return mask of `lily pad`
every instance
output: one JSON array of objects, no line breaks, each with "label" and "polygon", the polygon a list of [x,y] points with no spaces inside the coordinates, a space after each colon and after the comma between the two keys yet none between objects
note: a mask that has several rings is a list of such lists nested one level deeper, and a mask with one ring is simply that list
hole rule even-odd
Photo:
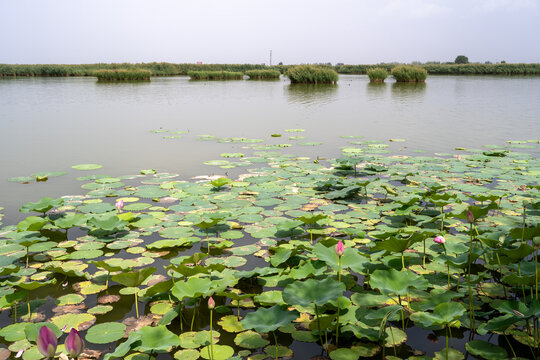
[{"label": "lily pad", "polygon": [[97,164],[80,164],[72,166],[73,169],[80,170],[94,170],[102,168],[104,166]]},{"label": "lily pad", "polygon": [[92,326],[88,331],[85,338],[89,342],[97,344],[104,344],[114,342],[122,338],[126,329],[126,325],[116,322],[109,322]]}]

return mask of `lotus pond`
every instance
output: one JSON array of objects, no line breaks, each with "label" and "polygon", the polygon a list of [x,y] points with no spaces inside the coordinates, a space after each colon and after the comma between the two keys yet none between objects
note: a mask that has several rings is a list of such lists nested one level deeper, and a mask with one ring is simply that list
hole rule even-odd
[{"label": "lotus pond", "polygon": [[[14,194],[26,191],[30,201],[3,197],[0,212],[0,354],[0,358],[42,359],[49,343],[62,358],[75,347],[67,339],[75,328],[85,347],[79,359],[260,359],[272,358],[319,359],[390,359],[537,358],[540,354],[538,282],[538,255],[540,232],[538,139],[509,140],[482,146],[446,146],[447,151],[417,153],[408,140],[392,137],[380,142],[350,132],[325,144],[312,128],[281,128],[251,137],[196,134],[174,128],[156,127],[143,130],[157,145],[183,141],[215,151],[197,167],[198,177],[183,168],[181,174],[140,166],[128,174],[98,155],[96,162],[72,163],[57,170],[10,174],[7,188]],[[292,99],[310,99],[304,105],[308,111],[315,98],[331,98],[341,89],[331,88],[288,90]]]}]

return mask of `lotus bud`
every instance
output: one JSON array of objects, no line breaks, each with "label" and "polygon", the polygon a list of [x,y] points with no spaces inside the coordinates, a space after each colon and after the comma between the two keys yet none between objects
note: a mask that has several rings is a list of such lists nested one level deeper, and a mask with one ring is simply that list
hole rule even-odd
[{"label": "lotus bud", "polygon": [[121,211],[124,205],[123,200],[121,199],[117,201],[115,205],[120,213],[120,211]]},{"label": "lotus bud", "polygon": [[473,214],[471,210],[469,208],[467,211],[467,222],[470,223],[474,223],[475,219]]},{"label": "lotus bud", "polygon": [[458,161],[462,159],[461,158],[459,154],[458,153],[457,158]]},{"label": "lotus bud", "polygon": [[340,257],[343,255],[344,251],[344,246],[341,240],[339,240],[335,247],[335,251],[339,258]]},{"label": "lotus bud", "polygon": [[50,358],[55,356],[57,345],[58,344],[56,335],[51,329],[46,326],[42,326],[39,332],[37,339],[37,347],[40,353],[46,357],[46,358]]},{"label": "lotus bud", "polygon": [[78,331],[74,328],[71,328],[70,332],[65,341],[65,348],[71,357],[77,357],[80,355],[84,348],[84,342]]},{"label": "lotus bud", "polygon": [[208,301],[208,308],[210,309],[214,309],[215,307],[215,302],[211,296]]},{"label": "lotus bud", "polygon": [[434,242],[440,244],[444,244],[445,242],[445,238],[442,236],[438,236],[433,239]]}]

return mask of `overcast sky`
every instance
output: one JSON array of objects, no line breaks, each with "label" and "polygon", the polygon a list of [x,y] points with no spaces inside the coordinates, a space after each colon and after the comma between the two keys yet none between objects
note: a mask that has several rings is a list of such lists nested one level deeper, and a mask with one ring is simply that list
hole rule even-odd
[{"label": "overcast sky", "polygon": [[269,50],[273,51],[272,62],[286,64],[323,62],[356,64],[385,62],[440,61],[453,61],[458,54],[467,55],[470,61],[540,62],[540,0],[276,0],[270,1],[248,0],[34,0],[0,0],[0,63],[75,63],[164,61],[178,63],[201,61],[205,63],[269,63]]}]

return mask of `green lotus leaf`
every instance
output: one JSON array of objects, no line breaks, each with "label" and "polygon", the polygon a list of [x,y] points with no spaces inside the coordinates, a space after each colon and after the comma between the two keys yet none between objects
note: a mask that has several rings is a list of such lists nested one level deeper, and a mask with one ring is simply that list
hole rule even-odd
[{"label": "green lotus leaf", "polygon": [[234,340],[234,343],[238,346],[245,348],[252,349],[262,348],[270,343],[268,340],[262,338],[262,337],[259,333],[249,330],[248,331],[242,332],[237,335]]},{"label": "green lotus leaf", "polygon": [[202,296],[209,296],[213,294],[214,290],[212,290],[213,284],[211,280],[207,278],[200,278],[192,277],[185,281],[180,281],[176,282],[172,289],[172,295],[181,301],[186,298],[194,298]]},{"label": "green lotus leaf", "polygon": [[355,360],[359,359],[360,355],[359,353],[351,349],[345,348],[341,348],[335,350],[330,353],[330,358],[333,360]]},{"label": "green lotus leaf", "polygon": [[87,310],[88,313],[95,315],[102,315],[107,313],[113,310],[114,309],[112,306],[108,305],[97,305]]},{"label": "green lotus leaf", "polygon": [[433,359],[438,360],[462,360],[466,357],[459,350],[451,348],[448,348],[448,352],[446,348],[444,348],[440,351],[434,353],[434,355]]},{"label": "green lotus leaf", "polygon": [[328,217],[327,215],[320,213],[316,214],[306,214],[299,217],[296,219],[301,221],[305,224],[311,225],[315,223],[320,220],[325,219]]},{"label": "green lotus leaf", "polygon": [[95,316],[91,314],[83,313],[77,314],[67,314],[51,317],[50,321],[54,324],[60,329],[64,329],[65,326],[64,332],[68,333],[72,327],[79,330],[79,326],[84,323],[91,322],[95,321]]},{"label": "green lotus leaf", "polygon": [[117,211],[116,207],[112,204],[108,203],[104,203],[100,202],[102,203],[91,203],[83,205],[78,207],[78,210],[83,213],[89,213],[100,214],[112,211]]},{"label": "green lotus leaf", "polygon": [[[353,248],[347,247],[341,259],[341,263],[342,269],[350,268],[351,269],[358,272],[362,272],[365,264],[369,263],[371,261],[369,259],[359,254],[357,250]],[[321,243],[317,243],[313,248],[313,253],[319,260],[323,261],[333,269],[337,271],[339,267],[338,258],[334,246],[326,247]]]},{"label": "green lotus leaf", "polygon": [[136,348],[136,350],[145,352],[150,351],[165,352],[169,351],[171,347],[180,346],[180,341],[177,335],[168,330],[165,325],[159,325],[154,327],[148,326],[143,326],[140,330],[136,331],[140,338],[141,343]]},{"label": "green lotus leaf", "polygon": [[73,169],[80,170],[94,170],[99,169],[103,167],[102,165],[94,164],[80,164],[72,166]]},{"label": "green lotus leaf", "polygon": [[39,231],[44,225],[48,223],[48,220],[40,217],[33,216],[29,216],[22,221],[18,223],[17,228],[18,231]]},{"label": "green lotus leaf", "polygon": [[55,284],[57,280],[53,278],[53,279],[46,281],[36,281],[26,282],[14,283],[7,281],[6,283],[11,284],[9,285],[14,285],[23,289],[28,290],[34,290],[41,287],[48,285]]},{"label": "green lotus leaf", "polygon": [[429,285],[428,281],[421,276],[414,273],[409,270],[403,271],[398,271],[394,269],[390,269],[388,270],[375,270],[370,278],[370,285],[372,288],[380,290],[384,294],[389,295],[391,294],[404,296],[408,293],[409,288],[413,287],[420,290],[425,290]]},{"label": "green lotus leaf", "polygon": [[276,305],[270,308],[260,308],[256,311],[247,314],[241,323],[244,329],[254,329],[258,332],[265,333],[276,330],[280,327],[288,324],[299,316],[299,312],[295,310],[289,311],[278,305]]},{"label": "green lotus leaf", "polygon": [[92,326],[88,331],[85,338],[88,342],[98,344],[104,344],[114,342],[122,338],[124,335],[126,327],[124,324],[115,322],[108,322]]},{"label": "green lotus leaf", "polygon": [[94,216],[88,220],[88,224],[102,230],[109,231],[120,230],[126,227],[129,223],[124,220],[120,220],[117,215],[113,214],[104,214],[106,215]]},{"label": "green lotus leaf", "polygon": [[213,356],[210,355],[211,347],[209,346],[203,347],[200,351],[200,356],[204,359],[222,360],[226,360],[230,358],[234,355],[234,350],[231,346],[223,345],[214,344],[213,347]]},{"label": "green lotus leaf", "polygon": [[0,336],[4,338],[5,340],[9,342],[21,340],[26,338],[25,331],[26,325],[29,323],[22,322],[21,323],[17,323],[8,325],[0,329]]},{"label": "green lotus leaf", "polygon": [[84,301],[85,297],[82,296],[78,294],[69,294],[59,297],[55,302],[55,304],[59,306],[68,305],[78,304]]},{"label": "green lotus leaf", "polygon": [[221,177],[217,179],[210,182],[212,186],[216,187],[214,188],[219,188],[229,184],[233,181],[229,179],[224,177]]},{"label": "green lotus leaf", "polygon": [[438,305],[434,308],[433,313],[422,312],[418,312],[414,313],[410,316],[411,320],[425,328],[447,325],[453,322],[458,319],[465,314],[466,310],[462,304],[454,302],[446,302]]},{"label": "green lotus leaf", "polygon": [[48,197],[43,197],[37,202],[30,202],[22,206],[20,210],[21,212],[26,213],[33,211],[44,213],[53,208],[62,206],[64,204],[64,200],[60,198],[55,199]]},{"label": "green lotus leaf", "polygon": [[138,271],[128,272],[117,274],[112,276],[112,280],[123,285],[127,287],[137,287],[143,283],[150,275],[154,273],[157,269],[153,267],[145,268]]},{"label": "green lotus leaf", "polygon": [[485,341],[479,340],[474,340],[466,343],[465,347],[467,351],[471,354],[475,356],[479,356],[485,359],[506,359],[508,356],[507,351],[501,347]]},{"label": "green lotus leaf", "polygon": [[147,198],[151,199],[164,197],[169,195],[168,191],[156,186],[146,185],[148,186],[141,186],[132,194],[135,196],[142,198]]},{"label": "green lotus leaf", "polygon": [[218,323],[225,331],[233,333],[244,331],[244,329],[241,324],[237,316],[233,315],[226,315],[228,316],[223,316],[218,322]]},{"label": "green lotus leaf", "polygon": [[177,351],[174,355],[174,359],[181,360],[196,360],[200,358],[200,353],[198,350],[194,349],[184,349]]},{"label": "green lotus leaf", "polygon": [[55,226],[64,229],[68,229],[74,227],[80,226],[86,223],[88,217],[84,214],[76,213],[71,213],[71,212],[63,215],[63,216],[56,219],[53,222]]},{"label": "green lotus leaf", "polygon": [[312,302],[318,305],[322,305],[341,296],[345,290],[345,285],[331,278],[327,278],[322,280],[309,279],[305,281],[296,281],[286,286],[283,291],[282,296],[285,303],[293,305],[309,306]]},{"label": "green lotus leaf", "polygon": [[402,253],[416,243],[422,241],[426,237],[418,233],[415,233],[407,238],[402,239],[394,236],[390,236],[390,237],[382,241],[377,242],[372,248],[373,251],[386,250],[389,252],[398,252]]}]

